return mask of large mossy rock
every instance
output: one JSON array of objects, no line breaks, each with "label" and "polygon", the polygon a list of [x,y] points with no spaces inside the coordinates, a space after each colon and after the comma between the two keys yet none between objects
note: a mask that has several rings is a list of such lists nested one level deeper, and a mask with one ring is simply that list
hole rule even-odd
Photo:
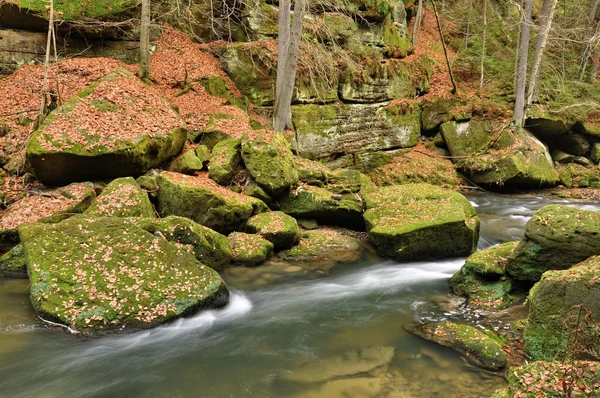
[{"label": "large mossy rock", "polygon": [[249,266],[256,266],[264,263],[272,254],[274,249],[274,244],[259,235],[255,235],[237,232],[234,232],[229,235],[229,242],[232,252],[232,258],[233,262]]},{"label": "large mossy rock", "polygon": [[358,104],[354,105],[337,103],[329,105],[300,105],[292,107],[293,121],[297,131],[297,150],[302,156],[314,159],[324,159],[346,154],[370,152],[415,146],[419,140],[421,126],[419,106],[405,107],[399,105],[365,104]]},{"label": "large mossy rock", "polygon": [[514,279],[531,282],[537,282],[545,271],[552,270],[563,270],[594,255],[600,254],[600,212],[584,210],[563,205],[549,205],[537,211],[527,223],[524,238],[509,258],[507,265],[507,271]]},{"label": "large mossy rock", "polygon": [[[138,2],[134,0],[94,0],[89,2],[67,1],[59,1],[55,6],[55,11],[60,13],[61,19],[68,21],[81,21],[92,18],[97,19],[101,19],[127,11],[132,9],[136,9]],[[47,3],[42,0],[21,0],[16,2],[23,13],[31,13],[42,18],[48,19]],[[9,4],[14,1],[10,0]]]},{"label": "large mossy rock", "polygon": [[492,337],[491,333],[487,333],[473,326],[466,325],[449,322],[442,322],[438,323],[418,324],[410,324],[405,326],[406,330],[424,339],[453,349],[464,355],[467,360],[475,365],[488,370],[496,371],[504,369],[508,363],[506,355],[497,339]]},{"label": "large mossy rock", "polygon": [[281,198],[279,202],[281,211],[295,218],[314,219],[322,224],[331,225],[338,225],[353,229],[360,230],[364,228],[364,222],[362,218],[363,207],[362,201],[353,194],[348,194],[339,196],[325,189],[312,186],[302,186],[289,192]]},{"label": "large mossy rock", "polygon": [[369,236],[381,254],[401,261],[421,260],[469,255],[475,250],[478,242],[480,222],[473,207],[465,197],[456,192],[426,184],[408,184],[381,188],[364,195],[367,209],[364,215]]},{"label": "large mossy rock", "polygon": [[261,213],[249,219],[246,225],[247,232],[260,235],[267,240],[273,243],[275,250],[289,249],[300,241],[300,231],[296,220],[292,217],[280,211]]},{"label": "large mossy rock", "polygon": [[137,226],[157,236],[163,237],[168,241],[187,246],[191,248],[197,260],[203,264],[215,270],[219,271],[225,268],[231,262],[232,254],[227,237],[216,232],[187,218],[174,216],[158,219],[152,219],[128,220]]},{"label": "large mossy rock", "polygon": [[219,306],[228,302],[228,289],[215,271],[199,263],[194,256],[185,249],[118,218],[91,217],[80,216],[52,225],[34,223],[23,226],[18,230],[24,247],[31,284],[31,301],[37,313],[42,319],[63,325],[72,331],[86,335],[107,332],[151,328],[174,318],[191,314],[201,308]]},{"label": "large mossy rock", "polygon": [[142,190],[135,180],[131,177],[123,177],[115,180],[108,184],[104,190],[84,213],[90,216],[117,217],[155,217],[155,213],[146,191]]},{"label": "large mossy rock", "polygon": [[[531,289],[528,300],[530,305],[528,321],[524,331],[525,348],[527,353],[537,360],[551,360],[555,358],[567,358],[569,354],[569,347],[573,349],[573,342],[569,345],[569,338],[572,338],[578,327],[581,336],[586,335],[588,341],[580,337],[580,342],[584,347],[599,349],[600,345],[595,334],[589,335],[589,325],[584,312],[579,315],[579,308],[573,306],[583,306],[592,316],[591,322],[600,323],[600,257],[594,256],[566,270],[545,272],[539,282]],[[587,347],[591,342],[595,347]],[[576,324],[579,316],[579,325]]]},{"label": "large mossy rock", "polygon": [[239,139],[231,138],[219,142],[214,146],[210,160],[210,164],[209,177],[221,185],[226,185],[230,183],[241,160],[241,155],[240,151],[241,147],[241,143]]},{"label": "large mossy rock", "polygon": [[18,244],[9,251],[0,257],[0,276],[9,277],[24,278],[28,278],[27,271],[27,267],[24,253],[24,249],[22,244]]},{"label": "large mossy rock", "polygon": [[201,173],[197,176],[190,176],[168,172],[163,172],[156,178],[160,189],[158,195],[158,211],[165,216],[174,215],[189,218],[202,225],[224,234],[240,229],[250,217],[269,210],[265,204],[258,199],[236,193],[215,183],[205,173]]},{"label": "large mossy rock", "polygon": [[452,156],[458,158],[484,151],[492,144],[493,136],[492,127],[490,122],[474,121],[464,122],[448,122],[441,125],[440,130],[446,144]]},{"label": "large mossy rock", "polygon": [[[204,167],[203,161],[197,157],[194,151],[188,150],[176,158],[168,165],[167,170],[179,173],[193,175],[194,172],[201,171]],[[206,159],[207,162],[209,159]]]},{"label": "large mossy rock", "polygon": [[287,140],[279,133],[265,133],[255,137],[244,136],[242,142],[241,155],[246,168],[250,173],[254,181],[270,195],[278,195],[293,185],[298,182],[298,173],[295,166],[294,158]]},{"label": "large mossy rock", "polygon": [[88,183],[76,183],[54,190],[39,192],[41,193],[28,196],[14,203],[4,212],[0,218],[0,252],[8,251],[19,242],[17,228],[22,224],[31,222],[54,223],[59,222],[76,214],[81,213],[87,209],[96,197],[96,195],[92,185]]},{"label": "large mossy rock", "polygon": [[299,180],[304,183],[309,185],[327,189],[333,193],[338,194],[357,193],[361,191],[363,184],[367,184],[370,182],[368,177],[355,170],[342,168],[333,170],[320,162],[298,157],[296,157],[295,162],[299,175]]},{"label": "large mossy rock", "polygon": [[576,164],[567,164],[569,165],[559,167],[559,177],[562,184],[569,188],[600,188],[600,170],[597,166],[587,167]]},{"label": "large mossy rock", "polygon": [[146,171],[157,166],[180,153],[186,140],[185,124],[168,103],[136,77],[124,69],[119,68],[93,84],[50,114],[28,142],[26,154],[37,178],[46,185],[58,185],[79,181],[141,175]]},{"label": "large mossy rock", "polygon": [[496,310],[505,308],[513,304],[516,298],[512,293],[513,287],[513,281],[505,274],[505,269],[508,258],[519,242],[515,241],[501,244],[475,253],[468,257],[465,263],[461,268],[450,280],[451,289],[456,294],[467,297],[469,306]]}]

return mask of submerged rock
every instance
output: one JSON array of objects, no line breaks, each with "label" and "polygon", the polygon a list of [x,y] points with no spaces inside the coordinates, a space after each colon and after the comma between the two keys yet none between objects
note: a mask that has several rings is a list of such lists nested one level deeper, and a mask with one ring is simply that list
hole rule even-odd
[{"label": "submerged rock", "polygon": [[506,355],[502,349],[502,345],[494,338],[473,326],[466,325],[449,322],[443,322],[439,323],[419,324],[416,323],[404,326],[406,330],[426,340],[431,341],[444,346],[452,348],[465,356],[468,361],[482,368],[495,371],[504,369],[508,363]]},{"label": "submerged rock", "polygon": [[[529,294],[530,307],[528,321],[524,330],[525,350],[536,360],[551,360],[557,358],[567,358],[569,354],[569,349],[573,349],[573,342],[569,343],[569,339],[573,337],[576,328],[580,331],[578,344],[582,344],[585,353],[588,348],[593,350],[598,348],[597,334],[590,332],[595,322],[600,324],[600,256],[594,256],[564,271],[549,271],[544,273],[541,280],[534,285]],[[573,306],[582,306],[591,313],[591,319],[586,319],[586,311],[579,312],[579,308]]]},{"label": "submerged rock", "polygon": [[254,235],[238,232],[234,232],[229,235],[229,242],[232,252],[232,259],[234,262],[250,266],[256,266],[263,263],[272,255],[274,246],[272,243],[259,235]]},{"label": "submerged rock", "polygon": [[473,207],[467,199],[459,193],[426,184],[407,184],[405,185],[385,187],[364,195],[367,208],[364,217],[370,237],[381,255],[403,261],[420,260],[468,255],[474,251],[478,242],[480,222]]},{"label": "submerged rock", "polygon": [[496,309],[501,309],[513,304],[516,298],[512,293],[513,289],[513,282],[505,273],[505,269],[508,258],[519,242],[515,241],[506,243],[477,252],[468,257],[460,270],[450,280],[450,285],[454,293],[467,297],[469,306]]},{"label": "submerged rock", "polygon": [[152,219],[128,220],[143,229],[157,236],[164,237],[167,241],[180,244],[185,245],[191,248],[197,260],[203,264],[215,270],[219,271],[226,267],[231,261],[232,254],[227,237],[218,233],[187,218],[174,216],[167,216],[169,217],[158,219]]},{"label": "submerged rock", "polygon": [[260,235],[264,238],[273,243],[275,250],[289,249],[300,241],[300,231],[297,222],[293,217],[289,216],[284,213],[279,211],[258,214],[249,219],[246,225],[247,232]]},{"label": "submerged rock", "polygon": [[88,334],[153,327],[174,318],[191,314],[201,308],[219,306],[228,302],[228,289],[215,271],[199,263],[194,256],[181,247],[118,218],[92,217],[78,216],[57,224],[50,225],[34,223],[23,226],[18,230],[25,250],[31,285],[31,301],[37,313],[42,319],[64,325],[74,332]]},{"label": "submerged rock", "polygon": [[76,214],[81,213],[87,209],[96,197],[95,191],[91,184],[85,184],[74,184],[54,190],[44,191],[26,197],[14,203],[4,212],[0,218],[0,252],[8,251],[19,242],[17,230],[19,225],[31,222],[54,223],[59,222]]},{"label": "submerged rock", "polygon": [[509,275],[515,279],[523,281],[537,282],[545,271],[566,269],[594,255],[600,254],[600,240],[598,236],[600,232],[600,212],[583,210],[563,205],[549,205],[537,211],[526,225],[524,238],[514,251],[509,258],[506,269]]},{"label": "submerged rock", "polygon": [[175,215],[189,218],[218,232],[225,234],[241,228],[250,217],[269,210],[265,204],[258,199],[236,193],[215,183],[205,173],[201,173],[197,176],[191,176],[163,171],[157,179],[160,190],[158,194],[158,211],[164,215]]},{"label": "submerged rock", "polygon": [[136,181],[131,176],[112,180],[84,213],[85,214],[91,216],[118,217],[155,217],[155,213],[146,191],[142,190]]},{"label": "submerged rock", "polygon": [[173,109],[158,94],[125,69],[119,68],[93,84],[50,114],[28,142],[27,157],[38,179],[46,185],[58,185],[70,182],[140,175],[181,152],[186,139],[185,124]]}]

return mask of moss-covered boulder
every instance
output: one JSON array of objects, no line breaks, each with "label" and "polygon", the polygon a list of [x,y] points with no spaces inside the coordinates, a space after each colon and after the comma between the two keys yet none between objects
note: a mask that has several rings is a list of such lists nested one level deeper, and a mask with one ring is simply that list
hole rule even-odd
[{"label": "moss-covered boulder", "polygon": [[364,195],[367,209],[364,216],[369,236],[381,254],[401,261],[420,260],[468,255],[474,251],[478,242],[480,222],[473,207],[467,199],[459,193],[426,184],[408,184],[381,188]]},{"label": "moss-covered boulder", "polygon": [[22,244],[18,244],[9,251],[0,257],[0,276],[8,277],[27,278],[27,268],[23,246]]},{"label": "moss-covered boulder", "polygon": [[252,138],[245,134],[242,140],[242,148],[241,152],[242,158],[247,169],[255,182],[269,194],[274,195],[280,194],[298,181],[298,173],[295,166],[294,158],[287,140],[279,133],[265,133]]},{"label": "moss-covered boulder", "polygon": [[300,231],[296,220],[292,217],[280,211],[261,213],[249,219],[246,225],[247,232],[260,235],[267,240],[274,244],[275,250],[281,250],[290,248],[299,242],[300,238]]},{"label": "moss-covered boulder", "polygon": [[363,246],[359,240],[342,230],[326,228],[321,228],[303,232],[299,244],[290,249],[278,253],[279,257],[287,261],[299,264],[326,272],[338,264],[343,263],[348,263],[357,261],[361,258]]},{"label": "moss-covered boulder", "polygon": [[215,270],[219,271],[226,267],[231,261],[232,254],[227,237],[216,232],[187,218],[174,216],[170,216],[162,219],[150,219],[128,220],[137,226],[157,236],[162,237],[168,241],[186,246],[190,248],[198,261],[207,266]]},{"label": "moss-covered boulder", "polygon": [[233,254],[232,259],[234,262],[249,266],[256,266],[265,262],[272,254],[274,249],[274,244],[259,235],[255,235],[237,232],[234,232],[229,235],[229,243]]},{"label": "moss-covered boulder", "polygon": [[[578,327],[581,335],[587,337],[588,341],[583,338],[579,341],[584,347],[595,349],[600,348],[595,334],[589,335],[589,328],[596,323],[600,323],[600,257],[594,256],[566,270],[545,272],[539,282],[531,289],[528,300],[530,304],[529,317],[524,331],[525,349],[534,359],[542,360],[563,359],[569,356],[569,349],[573,349],[573,341],[569,347],[569,339]],[[585,312],[579,313],[579,309],[573,306],[582,306],[591,313],[591,319],[586,319]],[[576,318],[580,318],[578,326]],[[596,345],[591,347],[587,345]]]},{"label": "moss-covered boulder", "polygon": [[[99,19],[124,12],[132,9],[136,9],[138,2],[134,0],[106,0],[100,1],[96,0],[83,3],[76,1],[67,0],[58,2],[55,6],[56,12],[60,13],[61,19],[68,21],[80,21],[91,18],[95,19]],[[16,2],[23,12],[32,13],[42,18],[48,19],[47,3],[42,0],[21,0]],[[7,3],[16,3],[11,0]]]},{"label": "moss-covered boulder", "polygon": [[440,130],[443,137],[452,156],[458,158],[484,151],[492,144],[493,137],[492,126],[490,122],[476,121],[460,122],[460,123],[452,121],[441,125]]},{"label": "moss-covered boulder", "polygon": [[432,101],[425,101],[422,105],[422,112],[421,117],[423,130],[425,134],[432,136],[438,133],[440,126],[444,123],[452,121],[453,117],[451,109],[460,104],[451,99],[440,98]]},{"label": "moss-covered boulder", "polygon": [[230,183],[241,160],[241,155],[240,151],[241,147],[241,143],[239,139],[231,138],[219,142],[213,147],[212,154],[210,161],[210,168],[208,176],[222,186]]},{"label": "moss-covered boulder", "polygon": [[468,298],[468,305],[472,307],[479,307],[489,309],[503,309],[513,304],[517,298],[512,294],[513,288],[513,282],[505,273],[506,261],[519,242],[514,241],[501,244],[475,253],[468,257],[465,263],[461,268],[450,280],[450,285],[454,293]]},{"label": "moss-covered boulder", "polygon": [[360,230],[364,228],[364,222],[362,218],[363,207],[362,200],[354,194],[344,194],[346,195],[335,194],[325,189],[312,186],[300,186],[284,195],[279,202],[281,211],[295,218],[313,219],[317,220],[320,224],[331,225],[338,225]]},{"label": "moss-covered boulder", "polygon": [[298,171],[300,181],[306,184],[326,189],[336,194],[343,194],[360,192],[365,178],[369,179],[356,170],[340,168],[332,170],[320,162],[298,157],[295,157],[296,168]]},{"label": "moss-covered boulder", "polygon": [[84,334],[91,334],[125,330],[150,328],[174,318],[191,314],[201,308],[219,306],[228,302],[228,289],[215,271],[199,263],[194,256],[183,247],[173,244],[119,218],[77,216],[57,224],[27,224],[18,230],[24,247],[31,284],[31,301],[38,315],[43,319],[63,325],[73,332]]},{"label": "moss-covered boulder", "polygon": [[91,216],[116,217],[155,217],[155,213],[146,191],[142,190],[135,180],[131,176],[112,180],[84,213]]},{"label": "moss-covered boulder", "polygon": [[481,368],[496,371],[504,369],[508,363],[506,355],[502,348],[502,344],[498,340],[492,333],[481,330],[473,326],[448,322],[439,322],[441,323],[411,324],[405,326],[406,330],[424,339],[453,349],[461,353],[468,361]]},{"label": "moss-covered boulder", "polygon": [[201,171],[204,166],[202,160],[197,157],[194,151],[189,150],[185,152],[176,158],[168,165],[167,170],[179,173],[192,175],[194,172]]},{"label": "moss-covered boulder", "polygon": [[63,220],[75,214],[81,213],[87,209],[96,197],[94,189],[92,185],[88,183],[77,183],[54,190],[41,191],[39,194],[32,194],[12,204],[0,217],[0,252],[4,252],[9,250],[19,242],[17,229],[20,225],[31,222],[55,223]]},{"label": "moss-covered boulder", "polygon": [[507,373],[508,379],[508,386],[495,392],[490,398],[525,398],[548,397],[565,397],[564,386],[571,389],[570,395],[574,397],[580,397],[594,396],[600,382],[600,367],[598,362],[586,361],[574,361],[568,364],[558,361],[550,362],[536,361],[526,363],[519,367],[514,367]]},{"label": "moss-covered boulder", "polygon": [[258,199],[236,193],[219,185],[209,178],[205,173],[201,173],[197,176],[190,176],[169,172],[162,172],[157,179],[160,190],[158,194],[158,212],[165,216],[175,215],[189,218],[216,231],[224,234],[242,228],[244,223],[252,216],[269,210],[265,204]]},{"label": "moss-covered boulder", "polygon": [[97,81],[50,114],[28,142],[26,154],[37,178],[46,185],[61,185],[69,182],[140,175],[180,153],[186,140],[185,124],[175,111],[158,94],[125,69],[119,68]]},{"label": "moss-covered boulder", "polygon": [[549,270],[563,270],[594,255],[600,254],[600,212],[584,210],[562,205],[549,205],[537,211],[527,223],[524,238],[510,256],[506,267],[507,271],[514,279],[532,282],[537,282],[541,277],[543,273]]},{"label": "moss-covered boulder", "polygon": [[559,173],[560,182],[568,188],[600,188],[600,170],[597,166],[587,167],[576,164],[568,164],[570,165],[563,166],[558,169]]}]

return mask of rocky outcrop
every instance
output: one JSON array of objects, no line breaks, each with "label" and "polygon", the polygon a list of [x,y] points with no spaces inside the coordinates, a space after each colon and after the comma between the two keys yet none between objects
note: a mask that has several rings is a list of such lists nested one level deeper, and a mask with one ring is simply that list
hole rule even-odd
[{"label": "rocky outcrop", "polygon": [[169,172],[162,172],[157,179],[159,188],[158,197],[158,210],[163,216],[174,215],[188,218],[198,223],[224,234],[240,229],[249,218],[255,215],[270,210],[261,200],[236,193],[215,183],[205,173],[201,173],[197,176],[190,176]]},{"label": "rocky outcrop", "polygon": [[90,217],[78,216],[57,224],[29,224],[20,228],[19,232],[25,251],[31,286],[31,301],[38,315],[43,319],[63,325],[72,332],[86,335],[127,329],[131,330],[149,328],[174,318],[191,314],[201,308],[223,305],[229,300],[227,287],[215,271],[201,264],[185,248],[173,244],[119,218]]},{"label": "rocky outcrop", "polygon": [[288,249],[292,247],[300,241],[300,231],[296,220],[282,212],[278,211],[262,213],[249,219],[246,225],[246,231],[253,234],[258,234],[273,244],[275,250],[279,250]]},{"label": "rocky outcrop", "polygon": [[181,152],[186,138],[185,124],[171,107],[159,95],[130,73],[123,69],[118,69],[92,85],[51,113],[38,130],[34,133],[27,146],[27,157],[37,178],[44,184],[55,185],[78,181],[140,175]]},{"label": "rocky outcrop", "polygon": [[235,138],[230,138],[219,142],[214,146],[210,160],[210,168],[208,176],[220,185],[226,185],[230,183],[241,160],[241,156],[240,152],[241,144],[240,140]]},{"label": "rocky outcrop", "polygon": [[274,244],[259,235],[255,235],[237,232],[234,232],[229,235],[229,242],[232,252],[232,258],[233,262],[248,266],[257,266],[263,263],[273,254]]},{"label": "rocky outcrop", "polygon": [[568,188],[600,188],[600,170],[597,166],[587,167],[576,164],[569,164],[567,165],[558,167],[560,182]]},{"label": "rocky outcrop", "polygon": [[465,197],[456,192],[425,184],[407,184],[381,188],[364,195],[367,210],[364,214],[367,230],[374,244],[382,255],[402,261],[420,260],[468,255],[475,250],[479,235],[479,220],[473,207]]},{"label": "rocky outcrop", "polygon": [[509,257],[506,269],[509,275],[515,279],[523,281],[536,282],[541,278],[543,273],[549,270],[563,270],[594,255],[600,254],[600,241],[598,237],[600,230],[600,213],[593,211],[584,210],[562,205],[551,205],[538,210],[527,223],[524,238]]},{"label": "rocky outcrop", "polygon": [[210,158],[201,160],[202,159],[198,158],[194,151],[189,150],[186,151],[176,158],[168,165],[167,170],[179,173],[192,175],[196,172],[204,169],[204,164],[210,160]]},{"label": "rocky outcrop", "polygon": [[114,217],[155,217],[154,207],[152,205],[146,192],[142,190],[135,180],[131,177],[123,177],[115,180],[108,184],[101,194],[94,201],[84,214],[91,216]]},{"label": "rocky outcrop", "polygon": [[[531,289],[528,300],[530,304],[529,317],[524,331],[525,349],[536,360],[551,360],[557,358],[567,358],[569,354],[569,349],[574,349],[573,342],[569,343],[569,335],[574,333],[577,327],[581,336],[578,343],[584,347],[583,354],[587,348],[597,348],[597,336],[589,333],[589,328],[593,326],[593,322],[600,322],[600,257],[595,256],[575,265],[569,269],[561,271],[549,271],[544,273],[540,281]],[[591,314],[591,319],[585,318],[588,310]],[[582,306],[586,309],[580,311],[578,306]]]},{"label": "rocky outcrop", "polygon": [[410,324],[405,326],[406,330],[424,339],[453,349],[459,352],[470,362],[482,368],[494,371],[503,370],[507,365],[507,359],[506,355],[502,349],[502,345],[494,338],[473,326],[458,324],[450,322],[441,322],[439,323],[417,324]]}]

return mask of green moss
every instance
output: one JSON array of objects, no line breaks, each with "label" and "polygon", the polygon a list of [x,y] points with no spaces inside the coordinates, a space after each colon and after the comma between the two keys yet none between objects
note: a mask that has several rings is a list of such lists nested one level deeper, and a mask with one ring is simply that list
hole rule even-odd
[{"label": "green moss", "polygon": [[386,53],[389,58],[403,58],[408,55],[411,44],[406,31],[401,31],[392,20],[391,15],[388,15],[384,21],[382,28],[383,30],[383,42],[386,48]]},{"label": "green moss", "polygon": [[226,185],[230,183],[241,160],[241,142],[239,139],[231,138],[217,143],[213,149],[210,164],[209,177],[221,185]]},{"label": "green moss", "polygon": [[26,265],[24,249],[22,244],[18,244],[9,251],[0,257],[0,276],[8,277],[27,278],[27,265]]},{"label": "green moss", "polygon": [[590,168],[576,164],[568,164],[570,165],[563,166],[559,168],[559,177],[562,184],[569,188],[600,188],[600,170],[596,167],[590,167]]},{"label": "green moss", "polygon": [[150,219],[130,220],[130,222],[155,235],[164,237],[166,240],[191,247],[197,260],[203,264],[215,270],[219,271],[225,268],[231,260],[232,254],[228,239],[222,235],[189,219],[182,217],[170,216],[162,219]]},{"label": "green moss", "polygon": [[194,172],[201,171],[204,167],[203,163],[196,155],[194,151],[188,150],[190,151],[186,151],[175,159],[168,165],[167,170],[184,174],[194,174]]},{"label": "green moss", "polygon": [[327,137],[329,136],[328,131],[335,129],[335,122],[340,111],[338,104],[333,104],[331,105],[310,105],[298,106],[293,108],[293,121],[299,134],[313,134],[318,136]]},{"label": "green moss", "polygon": [[142,190],[135,180],[131,177],[124,177],[112,181],[96,199],[84,213],[89,216],[114,217],[155,217],[154,209],[146,192]]},{"label": "green moss", "polygon": [[[133,8],[137,8],[138,2],[134,0],[92,0],[84,2],[73,0],[57,0],[54,5],[56,11],[62,13],[62,18],[66,20],[82,20],[88,18],[99,18],[106,17],[110,15],[114,15]],[[48,18],[46,11],[48,3],[42,0],[19,0],[19,4],[20,8],[29,10],[44,18]]]},{"label": "green moss", "polygon": [[71,330],[84,334],[101,333],[126,329],[150,328],[176,317],[188,315],[201,308],[224,304],[228,297],[227,288],[216,272],[198,263],[194,256],[183,248],[170,243],[118,218],[89,217],[77,216],[55,225],[29,224],[20,228],[19,233],[25,249],[27,265],[31,283],[31,301],[40,318],[68,326]]},{"label": "green moss", "polygon": [[275,250],[289,249],[300,241],[300,231],[297,223],[295,219],[278,210],[274,212],[262,213],[249,219],[246,225],[246,231],[253,234],[258,234],[274,244]]},{"label": "green moss", "polygon": [[91,100],[90,103],[94,108],[102,112],[118,112],[123,111],[123,108],[122,108],[115,104],[109,101],[103,100]]},{"label": "green moss", "polygon": [[274,247],[273,243],[258,235],[252,235],[238,232],[234,232],[229,235],[229,240],[233,255],[233,260],[234,262],[250,266],[256,266],[265,262],[271,255]]}]

